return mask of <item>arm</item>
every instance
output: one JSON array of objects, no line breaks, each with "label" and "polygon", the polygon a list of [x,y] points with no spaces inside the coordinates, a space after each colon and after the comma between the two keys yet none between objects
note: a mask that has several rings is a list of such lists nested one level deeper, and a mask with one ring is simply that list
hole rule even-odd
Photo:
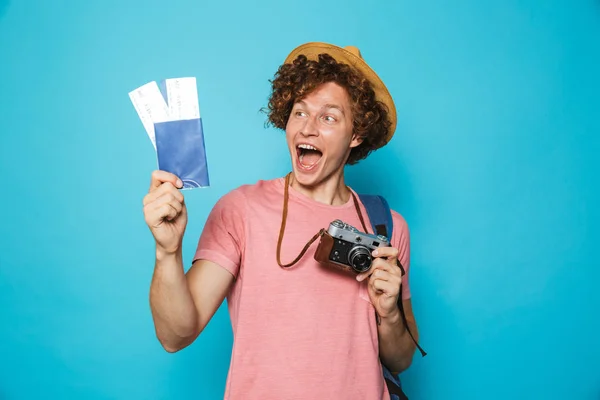
[{"label": "arm", "polygon": [[[398,307],[396,307],[397,312],[394,312],[387,316],[379,319],[378,329],[380,357],[383,364],[385,364],[392,373],[397,374],[407,369],[411,365],[416,346],[404,324]],[[412,308],[411,299],[403,300],[403,305],[408,326],[416,341],[418,341],[418,332]]]},{"label": "arm", "polygon": [[[371,270],[357,275],[357,281],[368,279],[368,290],[371,301],[375,309],[379,339],[380,358],[383,364],[387,366],[389,370],[397,374],[405,370],[411,365],[416,346],[410,336],[411,332],[418,342],[417,329],[411,303],[410,297],[400,300],[402,295],[400,291],[402,276],[401,270],[396,263],[398,252],[396,248],[378,248],[373,254],[375,258]],[[410,333],[404,324],[397,301],[402,301],[403,306]]]},{"label": "arm", "polygon": [[197,260],[185,275],[183,268],[181,252],[164,254],[157,250],[156,262],[150,290],[150,304],[157,338],[167,352],[176,352],[190,345],[201,333],[222,303],[234,280],[233,275],[223,268],[212,262],[204,260]]},{"label": "arm", "polygon": [[[153,171],[150,188],[143,201],[145,219],[155,239],[156,245],[156,255],[155,266],[150,288],[150,306],[157,337],[164,348],[170,352],[178,351],[192,343],[205,327],[223,301],[234,279],[234,275],[214,262],[204,261],[199,255],[186,275],[184,272],[182,258],[182,240],[187,222],[187,210],[183,195],[178,189],[184,185],[176,176],[165,171]],[[209,219],[207,233],[203,239],[209,242],[212,236],[223,237],[228,235],[212,227],[223,227],[220,210]],[[217,239],[217,244],[226,241]]]},{"label": "arm", "polygon": [[[357,280],[362,281],[368,279],[368,292],[376,313],[380,356],[382,363],[392,372],[397,374],[405,370],[411,365],[418,339],[418,332],[412,308],[408,278],[410,259],[410,248],[408,227],[402,220],[397,231],[402,232],[398,241],[398,247],[388,247],[376,249],[373,253],[374,260],[371,270],[357,276]],[[405,325],[398,305],[400,300],[404,310],[409,331]],[[400,266],[404,266],[405,272],[404,277]],[[414,337],[415,341],[410,337],[411,332]]]}]

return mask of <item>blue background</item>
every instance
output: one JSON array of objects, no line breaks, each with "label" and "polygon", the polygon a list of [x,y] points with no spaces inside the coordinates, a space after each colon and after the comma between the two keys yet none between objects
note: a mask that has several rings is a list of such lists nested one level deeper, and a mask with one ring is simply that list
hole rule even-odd
[{"label": "blue background", "polygon": [[412,235],[412,294],[427,358],[418,356],[403,378],[411,399],[600,399],[599,231],[600,75],[600,2],[596,0],[396,1],[219,2],[215,1],[0,1],[1,142],[0,305],[0,399],[220,399],[223,395],[232,338],[226,307],[222,307],[199,340],[180,353],[166,354],[155,338],[147,299],[153,264],[153,241],[143,219],[142,203],[156,159],[151,144],[126,94],[146,82],[170,77],[197,76],[212,187],[186,192],[190,218],[184,243],[187,266],[208,212],[221,195],[241,184],[284,175],[290,168],[283,133],[264,127],[265,116],[258,111],[266,104],[272,74],[291,49],[307,40],[356,45],[389,86],[399,109],[399,129],[391,144],[347,171],[348,183],[357,190],[383,193],[410,224]]}]

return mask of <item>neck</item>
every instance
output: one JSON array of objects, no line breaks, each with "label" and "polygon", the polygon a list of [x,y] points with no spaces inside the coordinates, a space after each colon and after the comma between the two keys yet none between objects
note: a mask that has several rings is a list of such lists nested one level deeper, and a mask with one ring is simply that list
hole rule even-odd
[{"label": "neck", "polygon": [[336,206],[345,204],[349,199],[351,195],[350,191],[347,187],[344,180],[343,169],[342,171],[327,178],[323,181],[313,186],[307,186],[303,185],[296,180],[294,174],[292,173],[290,181],[290,186],[300,193],[318,202]]}]

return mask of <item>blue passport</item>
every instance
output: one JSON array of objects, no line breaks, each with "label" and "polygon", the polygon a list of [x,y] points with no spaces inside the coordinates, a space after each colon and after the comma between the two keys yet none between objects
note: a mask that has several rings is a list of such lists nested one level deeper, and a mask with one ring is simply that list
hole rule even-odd
[{"label": "blue passport", "polygon": [[197,119],[169,121],[154,124],[158,164],[159,169],[170,172],[178,176],[182,180],[185,189],[193,188],[206,187],[210,185],[207,164],[204,138],[201,118],[195,118]]},{"label": "blue passport", "polygon": [[196,81],[194,77],[168,79],[157,82],[150,82],[133,91],[129,95],[140,118],[156,151],[159,169],[172,173],[180,178],[184,184],[183,189],[206,187],[210,186],[203,129],[198,100]]}]

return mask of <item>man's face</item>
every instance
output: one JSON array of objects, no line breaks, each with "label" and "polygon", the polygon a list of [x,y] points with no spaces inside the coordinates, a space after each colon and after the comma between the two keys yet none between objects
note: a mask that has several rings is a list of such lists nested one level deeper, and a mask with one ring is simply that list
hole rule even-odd
[{"label": "man's face", "polygon": [[352,148],[360,145],[360,140],[353,138],[353,119],[349,95],[345,89],[333,82],[329,82],[320,86],[309,95],[294,105],[286,126],[286,137],[291,155],[295,179],[304,186],[315,186],[343,169],[348,156]]}]

